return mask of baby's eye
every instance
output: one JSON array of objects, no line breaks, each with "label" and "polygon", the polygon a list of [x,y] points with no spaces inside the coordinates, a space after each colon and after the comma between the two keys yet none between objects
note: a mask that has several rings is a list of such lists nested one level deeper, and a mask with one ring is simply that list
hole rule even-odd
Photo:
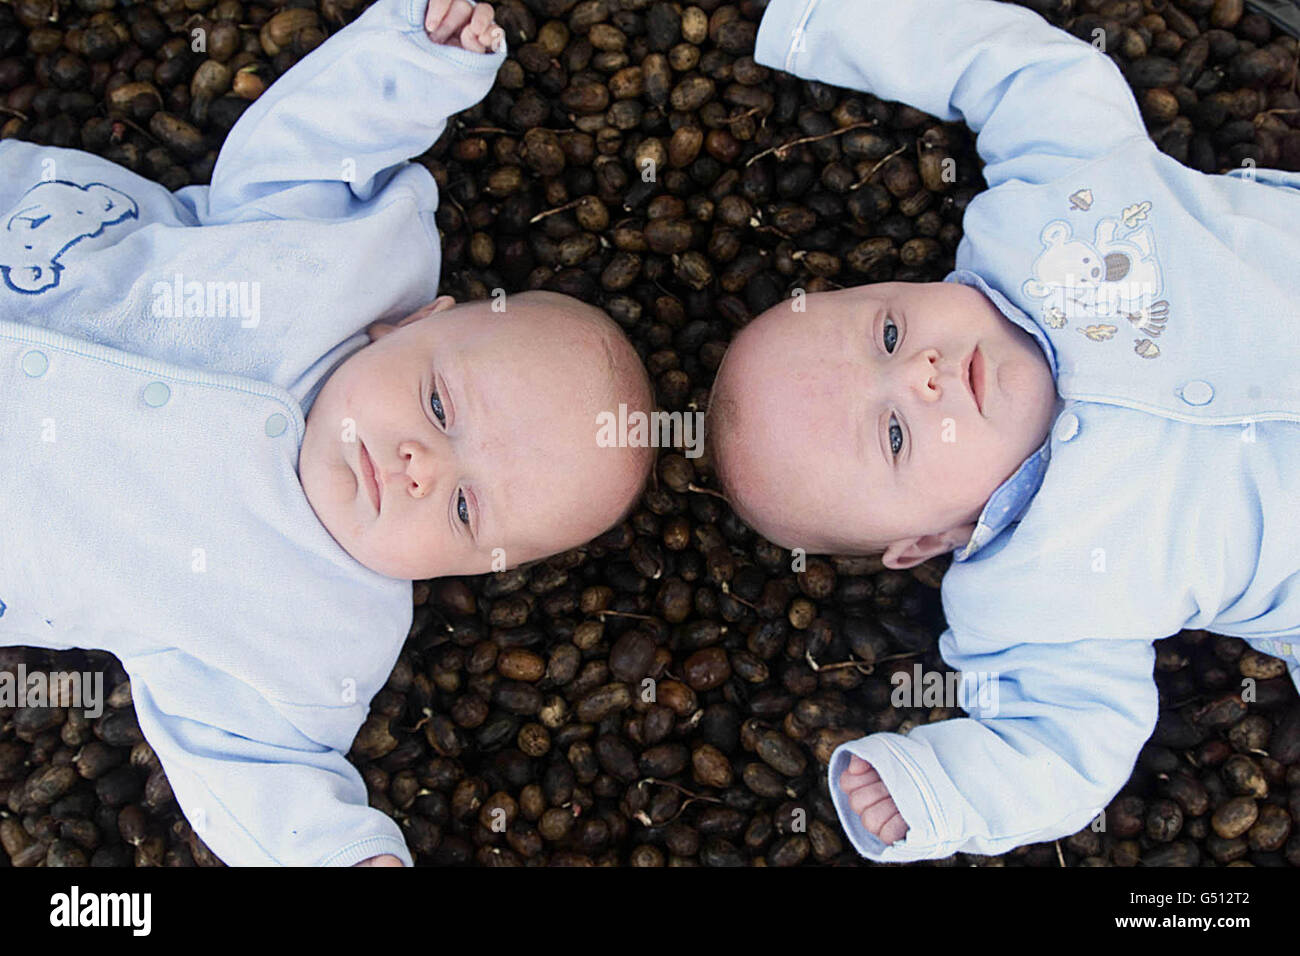
[{"label": "baby's eye", "polygon": [[432,391],[430,402],[432,410],[439,423],[445,426],[446,422],[442,401],[435,387]]},{"label": "baby's eye", "polygon": [[903,440],[903,432],[892,413],[890,417],[889,436],[891,451],[896,458],[902,448]]},{"label": "baby's eye", "polygon": [[887,352],[892,354],[897,342],[898,334],[897,328],[893,320],[886,317],[885,322],[885,326],[882,335]]},{"label": "baby's eye", "polygon": [[457,512],[459,519],[467,526],[470,524],[467,503],[463,492],[458,491]]}]

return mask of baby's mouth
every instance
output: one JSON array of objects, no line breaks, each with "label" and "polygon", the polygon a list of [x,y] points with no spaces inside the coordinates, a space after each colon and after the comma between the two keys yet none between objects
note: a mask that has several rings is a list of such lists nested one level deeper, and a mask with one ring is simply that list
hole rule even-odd
[{"label": "baby's mouth", "polygon": [[382,499],[381,487],[378,481],[374,464],[363,442],[358,437],[359,453],[359,470],[368,496],[378,516],[380,511]]},{"label": "baby's mouth", "polygon": [[977,345],[972,353],[968,369],[971,392],[978,410],[981,415],[983,414],[984,370],[983,358]]}]

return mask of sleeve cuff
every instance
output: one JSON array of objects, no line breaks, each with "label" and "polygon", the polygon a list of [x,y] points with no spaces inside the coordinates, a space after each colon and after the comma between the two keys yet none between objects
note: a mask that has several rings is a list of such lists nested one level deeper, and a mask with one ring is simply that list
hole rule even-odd
[{"label": "sleeve cuff", "polygon": [[500,51],[479,53],[443,44],[435,44],[421,28],[418,39],[423,41],[432,53],[461,69],[470,72],[494,75],[507,58],[508,51],[504,43]]},{"label": "sleeve cuff", "polygon": [[321,861],[319,865],[330,867],[349,867],[375,856],[390,854],[401,860],[404,866],[413,868],[413,860],[405,841],[391,836],[376,835],[350,844]]},{"label": "sleeve cuff", "polygon": [[[932,810],[933,800],[927,798],[928,789],[914,764],[905,753],[906,738],[896,734],[876,734],[840,745],[833,753],[828,768],[828,780],[831,797],[842,827],[859,854],[875,862],[903,862],[941,858],[950,854],[952,842],[944,831],[942,823],[936,824]],[[852,754],[867,761],[877,771],[909,829],[905,838],[888,846],[865,828],[838,785],[838,778],[847,768]]]}]

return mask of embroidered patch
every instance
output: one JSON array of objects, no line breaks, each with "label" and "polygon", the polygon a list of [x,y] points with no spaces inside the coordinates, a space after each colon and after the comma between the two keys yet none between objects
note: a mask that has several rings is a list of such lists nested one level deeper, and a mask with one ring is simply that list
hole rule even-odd
[{"label": "embroidered patch", "polygon": [[[1152,339],[1160,337],[1169,318],[1169,304],[1163,297],[1164,285],[1153,233],[1148,222],[1152,204],[1144,200],[1124,207],[1118,216],[1099,219],[1092,239],[1075,236],[1072,224],[1059,218],[1046,224],[1039,235],[1043,247],[1032,264],[1033,277],[1022,283],[1023,294],[1041,301],[1040,322],[1050,330],[1062,330],[1074,323],[1077,330],[1091,341],[1101,343],[1114,339],[1123,322],[1136,333],[1134,352],[1144,358],[1156,358],[1161,352]],[[1067,197],[1072,211],[1088,211],[1096,200],[1090,188],[1081,188]]]},{"label": "embroidered patch", "polygon": [[58,285],[64,266],[58,261],[68,249],[83,239],[100,235],[106,228],[129,218],[138,218],[138,206],[131,197],[106,184],[95,182],[84,186],[63,180],[49,180],[31,187],[19,200],[15,209],[4,218],[4,228],[0,235],[0,275],[9,289],[24,294],[38,294]]}]

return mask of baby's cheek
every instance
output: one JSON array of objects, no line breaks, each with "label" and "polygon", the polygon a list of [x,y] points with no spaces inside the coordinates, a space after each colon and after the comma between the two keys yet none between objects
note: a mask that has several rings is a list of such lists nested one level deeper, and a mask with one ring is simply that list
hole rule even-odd
[{"label": "baby's cheek", "polygon": [[464,543],[441,523],[441,517],[436,519],[430,514],[421,514],[418,519],[404,519],[385,528],[381,547],[385,548],[390,560],[399,563],[406,573],[414,579],[459,574],[470,574],[488,570],[485,561],[483,568],[477,569]]},{"label": "baby's cheek", "polygon": [[343,381],[343,387],[338,409],[341,414],[349,414],[360,410],[364,405],[364,376],[357,374],[349,374]]},{"label": "baby's cheek", "polygon": [[1056,401],[1056,388],[1049,369],[1043,364],[1036,364],[1037,355],[1030,355],[1029,360],[1009,362],[999,368],[997,383],[1003,393],[1009,397],[1014,414],[1009,415],[998,425],[1024,438],[1030,437],[1051,415]]},{"label": "baby's cheek", "polygon": [[972,423],[954,421],[941,424],[942,433],[932,445],[932,454],[927,454],[927,476],[931,483],[930,493],[933,497],[946,503],[964,506],[969,495],[977,494],[986,481],[986,476],[997,469],[996,454],[990,443],[990,436]]},{"label": "baby's cheek", "polygon": [[954,497],[959,490],[969,484],[981,470],[981,464],[985,455],[972,434],[951,442],[940,441],[936,446],[935,465],[933,472],[933,479],[939,486],[937,490],[950,498]]}]

